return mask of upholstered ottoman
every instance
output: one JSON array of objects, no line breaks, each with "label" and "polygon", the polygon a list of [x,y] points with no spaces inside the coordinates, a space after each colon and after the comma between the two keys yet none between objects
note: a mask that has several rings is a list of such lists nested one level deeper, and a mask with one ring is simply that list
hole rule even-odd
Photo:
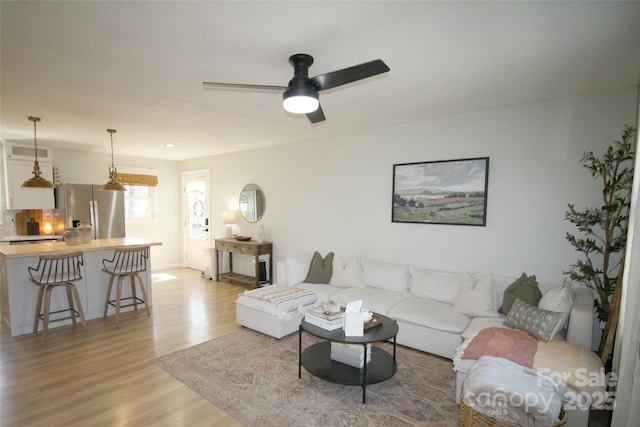
[{"label": "upholstered ottoman", "polygon": [[279,339],[298,330],[300,323],[307,309],[313,307],[317,297],[313,292],[304,289],[283,285],[276,284],[244,292],[237,297],[236,304],[236,322],[241,325]]},{"label": "upholstered ottoman", "polygon": [[479,331],[468,339],[457,349],[453,359],[456,376],[456,402],[461,403],[462,387],[476,363],[484,355],[499,356],[530,368],[560,376],[567,385],[567,398],[569,405],[565,408],[568,416],[567,426],[572,427],[587,427],[591,404],[598,409],[603,409],[597,406],[606,403],[606,384],[602,384],[599,379],[604,377],[604,368],[600,359],[592,352],[579,345],[556,338],[547,343],[539,341],[528,332],[514,329],[489,327]]}]

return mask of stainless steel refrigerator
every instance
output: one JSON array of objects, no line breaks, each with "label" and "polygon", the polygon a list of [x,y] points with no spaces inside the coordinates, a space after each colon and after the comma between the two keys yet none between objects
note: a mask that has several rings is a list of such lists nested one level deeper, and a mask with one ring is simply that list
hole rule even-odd
[{"label": "stainless steel refrigerator", "polygon": [[101,185],[71,184],[63,184],[55,188],[55,204],[57,213],[65,217],[65,228],[77,227],[80,220],[89,220],[93,228],[94,239],[120,238],[125,237],[125,226],[124,193],[112,191],[100,191]]}]

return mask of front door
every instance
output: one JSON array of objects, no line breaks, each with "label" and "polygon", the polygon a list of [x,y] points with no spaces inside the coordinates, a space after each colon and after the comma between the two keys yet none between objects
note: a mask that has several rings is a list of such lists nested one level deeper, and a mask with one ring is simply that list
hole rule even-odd
[{"label": "front door", "polygon": [[205,268],[205,259],[204,248],[210,245],[209,222],[209,170],[199,170],[195,171],[183,172],[182,176],[183,180],[183,189],[184,241],[185,267],[203,271]]}]

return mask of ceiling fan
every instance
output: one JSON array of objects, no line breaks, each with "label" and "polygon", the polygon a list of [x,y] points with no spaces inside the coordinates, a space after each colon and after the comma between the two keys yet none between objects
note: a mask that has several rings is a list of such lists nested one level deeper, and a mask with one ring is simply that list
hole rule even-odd
[{"label": "ceiling fan", "polygon": [[311,123],[317,123],[325,120],[325,116],[319,102],[319,91],[330,89],[387,72],[391,69],[380,59],[309,78],[308,73],[309,68],[314,62],[313,57],[307,54],[295,54],[288,58],[294,69],[294,75],[287,86],[278,86],[249,84],[202,82],[205,88],[249,89],[254,90],[274,90],[283,91],[283,106],[286,111],[298,114],[306,114]]}]

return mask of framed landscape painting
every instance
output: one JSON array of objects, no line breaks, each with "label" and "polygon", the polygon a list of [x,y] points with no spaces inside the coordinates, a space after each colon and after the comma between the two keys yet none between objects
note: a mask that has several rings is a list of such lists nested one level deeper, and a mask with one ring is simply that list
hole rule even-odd
[{"label": "framed landscape painting", "polygon": [[489,157],[400,164],[393,165],[393,187],[392,222],[486,226],[486,218],[489,163]]}]

